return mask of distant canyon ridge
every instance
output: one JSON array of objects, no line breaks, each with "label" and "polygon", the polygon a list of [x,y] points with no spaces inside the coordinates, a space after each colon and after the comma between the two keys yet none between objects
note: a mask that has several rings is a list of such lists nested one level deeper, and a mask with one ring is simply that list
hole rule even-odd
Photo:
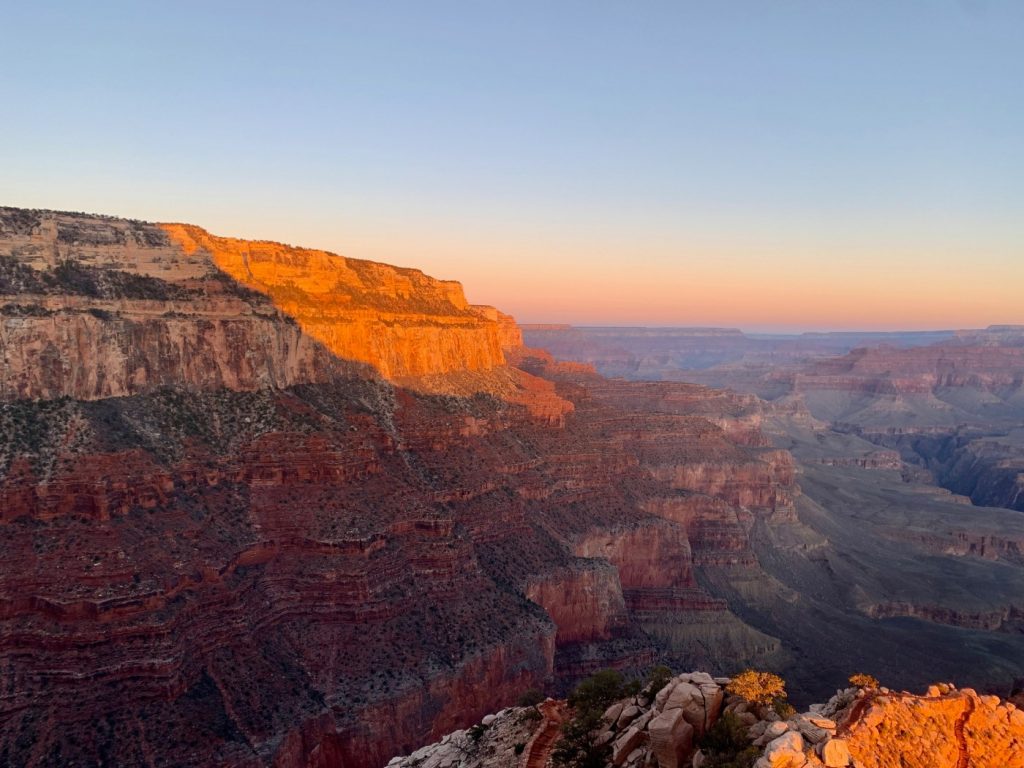
[{"label": "distant canyon ridge", "polygon": [[0,763],[16,765],[196,765],[375,768],[512,703],[528,687],[558,694],[592,671],[611,666],[637,675],[657,663],[728,674],[750,664],[782,672],[797,702],[825,698],[857,670],[904,688],[946,679],[1005,695],[1024,672],[1024,516],[1013,510],[1022,405],[1020,333],[1013,328],[884,342],[813,340],[814,349],[755,347],[724,332],[677,353],[630,339],[596,341],[580,329],[524,329],[495,308],[469,305],[459,285],[409,270],[281,244],[220,238],[192,225],[148,223],[93,215],[0,208],[0,618]]}]

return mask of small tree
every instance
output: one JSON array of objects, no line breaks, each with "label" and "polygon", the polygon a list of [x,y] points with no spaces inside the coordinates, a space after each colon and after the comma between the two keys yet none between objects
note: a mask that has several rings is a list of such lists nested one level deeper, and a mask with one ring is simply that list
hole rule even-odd
[{"label": "small tree", "polygon": [[607,669],[598,672],[583,680],[569,696],[568,702],[573,709],[578,711],[597,710],[599,715],[612,703],[628,694],[630,689],[621,673],[613,669]]},{"label": "small tree", "polygon": [[782,678],[772,673],[753,670],[748,669],[735,676],[726,687],[727,692],[737,695],[749,703],[760,706],[772,704],[778,701],[785,701],[786,697],[785,684]]},{"label": "small tree", "polygon": [[534,688],[530,688],[521,695],[517,702],[518,706],[526,709],[521,716],[522,721],[534,721],[542,719],[543,716],[539,708],[539,704],[544,701],[545,698],[542,692]]},{"label": "small tree", "polygon": [[603,727],[602,716],[608,706],[619,699],[639,691],[637,682],[627,683],[622,674],[615,669],[607,669],[596,673],[581,682],[568,697],[568,702],[575,712],[573,718],[562,726],[562,737],[557,743],[552,753],[553,765],[568,768],[605,768],[611,756],[610,744],[597,745],[596,739]]},{"label": "small tree", "polygon": [[721,716],[702,738],[699,745],[705,757],[704,768],[751,768],[761,753],[760,749],[751,745],[751,741],[747,733],[747,727],[732,711],[725,711]]},{"label": "small tree", "polygon": [[521,707],[532,707],[536,708],[539,704],[543,702],[545,698],[543,693],[537,689],[534,688],[530,688],[521,695],[518,700],[517,705]]},{"label": "small tree", "polygon": [[879,680],[870,674],[862,673],[857,673],[849,676],[849,681],[854,687],[869,689],[877,689],[880,685]]},{"label": "small tree", "polygon": [[667,666],[659,665],[650,670],[645,680],[646,685],[644,689],[644,693],[648,698],[652,698],[672,679],[672,672]]},{"label": "small tree", "polygon": [[610,744],[598,745],[595,740],[602,727],[601,712],[596,709],[589,709],[581,712],[562,726],[562,737],[557,743],[552,753],[553,765],[569,768],[605,768],[611,756],[611,748]]}]

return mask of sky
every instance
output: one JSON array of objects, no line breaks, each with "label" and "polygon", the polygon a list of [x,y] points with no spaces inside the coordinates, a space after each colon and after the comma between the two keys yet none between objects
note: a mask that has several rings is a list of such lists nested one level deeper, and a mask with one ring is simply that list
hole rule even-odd
[{"label": "sky", "polygon": [[277,2],[38,1],[4,6],[0,74],[0,204],[195,223],[217,234],[282,241],[405,266],[463,283],[470,301],[495,305],[523,321],[610,325],[714,325],[759,330],[963,328],[1024,321],[1024,4],[1018,0],[632,0]]}]

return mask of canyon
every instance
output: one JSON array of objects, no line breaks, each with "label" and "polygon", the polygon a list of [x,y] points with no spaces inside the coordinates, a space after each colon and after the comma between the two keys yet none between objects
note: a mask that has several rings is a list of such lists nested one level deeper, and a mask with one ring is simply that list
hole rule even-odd
[{"label": "canyon", "polygon": [[[971,462],[946,446],[923,448],[936,433],[868,418],[878,397],[934,397],[936,390],[985,394],[986,444],[973,440],[979,486],[1003,500],[1003,466],[1013,462],[1016,433],[997,434],[1014,416],[1020,384],[1014,335],[917,337],[889,355],[916,355],[914,381],[897,380],[859,351],[821,341],[827,354],[794,352],[791,374],[744,365],[731,391],[665,374],[658,381],[612,378],[585,354],[551,354],[498,309],[468,304],[459,285],[409,270],[281,244],[220,238],[188,224],[159,225],[91,215],[0,208],[0,554],[0,763],[29,765],[195,765],[376,768],[509,705],[528,687],[562,695],[582,677],[609,666],[637,675],[658,662],[728,674],[752,664],[783,672],[798,703],[826,696],[854,670],[868,671],[894,687],[924,686],[939,678],[1004,695],[1024,669],[1024,517],[1003,508],[977,506],[934,483],[943,468]],[[929,345],[933,340],[965,357],[965,374],[951,375]]]}]

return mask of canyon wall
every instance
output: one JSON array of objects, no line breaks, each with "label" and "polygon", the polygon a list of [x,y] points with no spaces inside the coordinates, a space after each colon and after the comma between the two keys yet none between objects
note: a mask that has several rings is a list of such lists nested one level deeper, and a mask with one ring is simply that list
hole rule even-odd
[{"label": "canyon wall", "polygon": [[[530,686],[560,691],[606,665],[637,673],[661,660],[729,671],[742,664],[806,667],[796,690],[832,688],[828,660],[836,644],[904,650],[909,635],[863,613],[889,591],[894,604],[935,605],[882,581],[895,577],[882,560],[859,572],[861,548],[833,518],[812,531],[818,511],[801,492],[799,466],[764,433],[775,413],[758,398],[685,383],[610,381],[590,367],[522,346],[513,321],[496,310],[468,306],[457,286],[405,270],[274,244],[222,239],[185,225],[159,226],[100,217],[3,209],[0,219],[0,332],[4,369],[0,416],[0,653],[0,763],[43,765],[153,764],[372,768],[504,705]],[[1019,593],[1012,548],[1018,532],[992,528],[985,541],[1005,543],[979,557],[958,551],[942,560],[931,541],[901,539],[898,563],[921,554],[944,568],[973,568],[970,583],[991,583],[993,611]],[[972,635],[954,660],[978,680],[1023,673],[1018,637],[1001,628]],[[944,649],[951,635],[936,626],[913,659]],[[964,546],[946,527],[920,524],[914,536],[943,537]],[[907,681],[932,673],[899,657]],[[778,574],[793,561],[798,578],[783,584]],[[890,507],[854,504],[859,515]],[[887,471],[816,465],[829,471]],[[897,579],[918,588],[911,569]]]},{"label": "canyon wall", "polygon": [[6,399],[68,396],[85,399],[131,395],[174,384],[205,388],[255,389],[327,381],[340,372],[359,372],[360,367],[395,380],[467,371],[486,372],[505,365],[501,345],[516,345],[519,336],[507,318],[491,308],[469,306],[458,283],[433,279],[420,272],[275,243],[218,238],[194,226],[153,224],[72,214],[0,209],[0,347],[3,363],[0,396]]}]

